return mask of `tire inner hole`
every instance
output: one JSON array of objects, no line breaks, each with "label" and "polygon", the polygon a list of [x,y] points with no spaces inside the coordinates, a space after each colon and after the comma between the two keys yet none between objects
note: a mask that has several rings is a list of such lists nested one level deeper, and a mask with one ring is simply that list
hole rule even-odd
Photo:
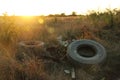
[{"label": "tire inner hole", "polygon": [[82,45],[78,46],[77,51],[80,56],[87,57],[92,57],[96,55],[96,52],[94,48],[90,46],[86,45],[84,45],[80,46]]}]

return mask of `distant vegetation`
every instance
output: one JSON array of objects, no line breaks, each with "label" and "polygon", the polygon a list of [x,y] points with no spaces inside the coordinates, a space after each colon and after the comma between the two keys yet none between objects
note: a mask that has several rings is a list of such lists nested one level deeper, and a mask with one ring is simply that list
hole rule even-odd
[{"label": "distant vegetation", "polygon": [[[99,42],[104,45],[107,50],[108,57],[106,61],[106,66],[99,69],[102,73],[102,75],[98,75],[100,74],[97,68],[95,71],[93,68],[86,70],[89,74],[94,75],[96,79],[97,80],[115,80],[114,78],[120,77],[120,76],[116,74],[120,74],[119,69],[120,71],[120,61],[119,63],[120,57],[120,28],[120,10],[115,9],[111,10],[107,9],[106,12],[97,12],[93,11],[88,15],[79,15],[75,12],[72,12],[71,15],[67,15],[64,13],[46,16],[34,16],[30,18],[19,16],[7,16],[7,13],[2,16],[0,16],[0,80],[47,80],[45,79],[40,79],[40,77],[48,77],[49,80],[67,80],[63,74],[59,74],[56,72],[58,68],[55,66],[59,64],[54,63],[52,67],[54,66],[55,67],[53,71],[49,73],[51,73],[51,75],[46,72],[43,67],[46,66],[41,62],[35,60],[37,59],[32,59],[24,64],[17,62],[15,55],[17,52],[18,43],[21,41],[26,41],[37,40],[45,42],[46,48],[51,47],[56,47],[57,45],[57,48],[60,52],[57,52],[53,53],[59,55],[60,53],[61,52],[65,54],[66,53],[64,47],[61,47],[58,42],[57,39],[58,36],[62,36],[63,40],[67,40],[68,41],[74,39],[90,39],[95,40]],[[24,76],[28,76],[25,79]],[[56,77],[53,75],[57,74]],[[100,79],[96,78],[97,77],[100,77]],[[89,80],[91,79],[87,79],[85,80]],[[59,76],[64,76],[62,77]],[[82,76],[85,77],[87,76]]]}]

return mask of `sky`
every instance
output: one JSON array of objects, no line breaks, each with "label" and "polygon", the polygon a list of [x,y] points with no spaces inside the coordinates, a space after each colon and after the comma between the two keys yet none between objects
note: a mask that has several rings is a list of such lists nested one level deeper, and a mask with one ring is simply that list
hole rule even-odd
[{"label": "sky", "polygon": [[73,11],[77,13],[78,14],[85,14],[89,11],[93,10],[97,10],[101,11],[106,9],[107,8],[113,9],[116,8],[120,8],[120,0],[0,0],[0,15],[1,15],[6,12],[9,14],[7,15],[25,15],[23,16],[28,15],[28,16],[31,15],[42,15],[57,14],[63,13],[67,14],[71,14]]}]

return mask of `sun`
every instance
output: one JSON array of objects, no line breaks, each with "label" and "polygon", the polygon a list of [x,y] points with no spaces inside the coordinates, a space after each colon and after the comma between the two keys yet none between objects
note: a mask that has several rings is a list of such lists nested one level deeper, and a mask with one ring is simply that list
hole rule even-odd
[{"label": "sun", "polygon": [[[23,1],[23,0],[20,0],[19,3],[18,2],[16,3],[16,7],[13,8],[16,14],[18,15],[22,15],[22,16],[33,16],[33,15],[39,15],[41,13],[40,10],[38,10],[38,6],[37,7],[38,3],[35,3],[35,1],[32,0],[25,0]],[[18,5],[17,5],[18,4]]]},{"label": "sun", "polygon": [[8,1],[10,0],[4,0],[2,1],[0,0],[0,14],[5,13],[3,12],[7,12],[9,16],[10,15],[27,16],[31,16],[43,14],[41,11],[40,1],[39,0],[33,1],[35,0],[14,0]]}]

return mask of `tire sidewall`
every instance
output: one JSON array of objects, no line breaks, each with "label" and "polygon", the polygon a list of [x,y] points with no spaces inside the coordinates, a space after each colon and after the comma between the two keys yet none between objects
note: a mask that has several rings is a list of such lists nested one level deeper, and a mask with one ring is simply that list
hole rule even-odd
[{"label": "tire sidewall", "polygon": [[[82,39],[84,40],[77,40],[73,42],[68,46],[67,51],[67,56],[74,61],[79,63],[90,64],[96,64],[102,62],[106,57],[106,53],[105,49],[100,43],[96,42],[97,41]],[[78,46],[84,46],[82,45],[86,45],[93,48],[95,50],[96,54],[96,55],[93,56],[88,58],[89,57],[84,57],[79,55],[77,51]]]}]

